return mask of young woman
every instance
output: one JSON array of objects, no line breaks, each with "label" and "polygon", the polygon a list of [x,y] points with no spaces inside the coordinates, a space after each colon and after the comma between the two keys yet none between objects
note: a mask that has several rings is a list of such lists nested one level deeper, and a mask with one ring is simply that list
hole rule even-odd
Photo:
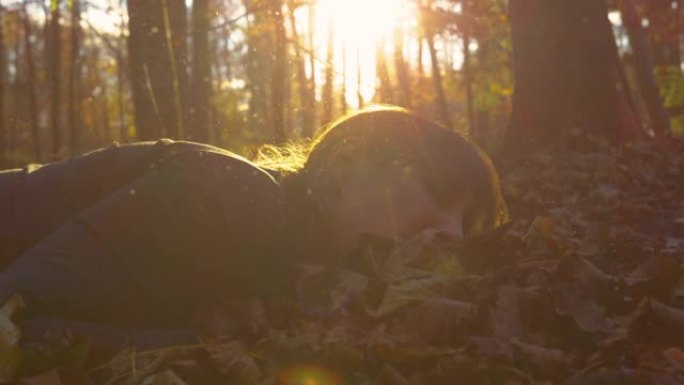
[{"label": "young woman", "polygon": [[313,141],[302,163],[276,159],[258,166],[222,149],[202,144],[162,140],[154,144],[113,145],[69,161],[0,172],[0,257],[6,266],[0,274],[0,301],[20,291],[25,299],[29,316],[87,321],[137,327],[171,327],[188,325],[198,310],[222,300],[257,295],[276,295],[292,290],[294,262],[313,261],[343,265],[360,236],[367,233],[401,239],[433,227],[456,239],[497,226],[507,217],[496,174],[486,155],[463,137],[398,108],[376,106],[334,122]]}]

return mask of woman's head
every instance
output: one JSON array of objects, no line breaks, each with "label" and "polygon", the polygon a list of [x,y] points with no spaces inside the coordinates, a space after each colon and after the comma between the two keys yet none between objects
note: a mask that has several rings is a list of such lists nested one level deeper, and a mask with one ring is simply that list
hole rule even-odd
[{"label": "woman's head", "polygon": [[374,107],[343,118],[327,127],[313,142],[310,153],[302,169],[296,176],[298,190],[303,193],[315,213],[315,226],[330,245],[342,244],[355,241],[355,237],[363,233],[402,238],[410,236],[428,227],[434,227],[457,238],[496,227],[506,218],[506,210],[500,192],[498,178],[488,157],[473,144],[460,135],[397,107]]}]

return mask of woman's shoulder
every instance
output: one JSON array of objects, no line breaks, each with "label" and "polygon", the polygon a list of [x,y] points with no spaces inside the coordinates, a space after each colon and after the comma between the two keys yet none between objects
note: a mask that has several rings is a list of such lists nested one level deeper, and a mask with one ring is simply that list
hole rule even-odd
[{"label": "woman's shoulder", "polygon": [[205,167],[215,167],[222,166],[224,170],[230,170],[234,167],[239,170],[250,170],[260,174],[266,174],[275,180],[274,175],[248,160],[244,157],[223,148],[204,143],[180,140],[165,139],[153,141],[143,141],[120,144],[115,142],[109,145],[87,153],[67,161],[69,168],[77,173],[87,170],[98,172],[112,173],[120,170],[137,169],[139,173],[148,168],[154,169],[164,164],[172,163],[177,166],[184,162],[188,167],[201,164]]},{"label": "woman's shoulder", "polygon": [[[162,139],[154,142],[157,152],[157,163],[153,167],[169,163],[190,168],[199,167],[204,171],[211,172],[217,175],[232,176],[256,177],[256,179],[266,179],[273,183],[278,183],[279,175],[276,171],[258,165],[244,157],[228,150],[208,144],[188,141],[174,141],[167,139]],[[132,144],[135,146],[140,144]]]}]

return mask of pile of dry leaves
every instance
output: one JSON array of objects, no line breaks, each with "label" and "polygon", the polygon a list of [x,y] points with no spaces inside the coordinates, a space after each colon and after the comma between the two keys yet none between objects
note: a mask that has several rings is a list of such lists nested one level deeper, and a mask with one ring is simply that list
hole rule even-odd
[{"label": "pile of dry leaves", "polygon": [[513,221],[504,228],[455,245],[428,231],[398,246],[382,240],[371,240],[359,254],[359,271],[301,266],[294,300],[270,305],[254,299],[240,305],[241,311],[218,312],[204,320],[204,336],[196,344],[149,351],[120,350],[113,358],[98,358],[86,342],[66,337],[49,347],[19,347],[17,331],[8,319],[12,305],[6,306],[0,322],[0,374],[31,384],[191,384],[220,383],[243,384],[429,384],[684,384],[684,182],[684,141],[638,143],[617,147],[586,137],[574,152],[552,151],[538,154],[505,176],[503,185]]}]

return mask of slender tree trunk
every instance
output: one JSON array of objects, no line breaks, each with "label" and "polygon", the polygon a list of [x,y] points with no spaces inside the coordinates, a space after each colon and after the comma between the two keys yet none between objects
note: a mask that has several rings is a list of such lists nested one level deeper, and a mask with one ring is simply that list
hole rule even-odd
[{"label": "slender tree trunk", "polygon": [[433,36],[430,32],[425,36],[431,60],[432,74],[432,78],[436,97],[437,109],[438,109],[441,122],[446,126],[451,127],[451,121],[447,105],[445,93],[443,86],[443,82]]},{"label": "slender tree trunk", "polygon": [[328,29],[328,37],[326,61],[325,74],[325,81],[322,92],[322,101],[323,107],[322,120],[323,124],[326,124],[332,120],[333,112],[333,93],[334,71],[334,32],[332,20],[329,20]]},{"label": "slender tree trunk", "polygon": [[274,36],[273,19],[270,14],[271,5],[269,0],[243,0],[244,8],[253,16],[246,20],[246,43],[249,48],[245,57],[244,63],[246,74],[246,84],[249,95],[249,105],[248,124],[252,130],[260,136],[258,140],[265,141],[273,141],[274,136],[272,119],[273,115],[271,106],[273,86],[274,44],[273,45]]},{"label": "slender tree trunk", "polygon": [[50,121],[53,134],[52,149],[51,157],[54,161],[60,156],[60,152],[62,148],[62,135],[60,123],[61,121],[61,71],[61,19],[59,4],[59,0],[52,0],[51,3],[49,34],[50,39],[48,49],[49,55],[47,72],[49,77],[50,85]]},{"label": "slender tree trunk", "polygon": [[436,95],[436,106],[441,123],[451,128],[451,121],[447,105],[446,97],[443,84],[442,76],[439,64],[437,53],[434,42],[434,37],[436,33],[433,26],[428,23],[427,18],[428,12],[432,12],[432,0],[425,2],[422,0],[417,0],[420,14],[420,27],[421,33],[427,45],[431,62],[433,87]]},{"label": "slender tree trunk", "polygon": [[6,76],[6,53],[4,31],[4,7],[0,6],[0,169],[4,169],[6,165],[6,132],[5,109]]},{"label": "slender tree trunk", "polygon": [[423,42],[425,38],[425,15],[424,17],[425,9],[425,0],[416,0],[416,6],[418,7],[419,17],[419,21],[417,30],[418,46],[418,57],[417,55],[418,62],[418,80],[420,81],[425,78],[425,69],[423,66]]},{"label": "slender tree trunk", "polygon": [[316,11],[315,6],[315,2],[309,2],[308,11],[308,33],[309,59],[310,75],[309,98],[308,109],[310,110],[311,120],[311,132],[305,132],[305,137],[311,137],[315,132],[317,123],[316,94],[317,85],[316,76],[316,52],[314,43]]},{"label": "slender tree trunk", "polygon": [[[122,44],[118,44],[116,53],[117,75],[117,97],[119,117],[119,123],[120,127],[119,131],[119,140],[122,142],[126,142],[129,140],[128,135],[128,124],[126,102],[124,88],[126,80],[125,71],[126,65],[123,53],[121,48]],[[124,17],[122,14],[120,26],[121,30],[119,38],[119,42],[123,42],[125,45],[124,24]]]},{"label": "slender tree trunk", "polygon": [[187,77],[184,70],[185,62],[186,9],[184,0],[128,0],[129,32],[128,42],[130,77],[135,115],[135,122],[138,139],[149,140],[165,135],[175,138],[182,138],[184,135],[185,97],[187,85]]},{"label": "slender tree trunk", "polygon": [[340,98],[341,114],[345,114],[347,112],[348,106],[346,98],[347,88],[347,47],[346,43],[343,43],[342,48],[342,84],[340,92]]},{"label": "slender tree trunk", "polygon": [[622,0],[621,5],[622,20],[626,28],[633,53],[637,80],[648,111],[649,119],[652,128],[655,134],[659,136],[670,132],[670,122],[669,117],[664,107],[654,75],[654,61],[646,32],[643,27],[634,0]]},{"label": "slender tree trunk", "polygon": [[107,83],[99,78],[102,89],[101,106],[102,114],[103,134],[104,142],[108,143],[112,142],[112,136],[110,119],[109,108],[109,95]]},{"label": "slender tree trunk", "polygon": [[[19,119],[19,101],[15,99],[13,103],[13,112],[11,112],[8,134],[7,147],[9,154],[17,153],[18,149],[17,133],[18,129],[17,127]],[[14,164],[10,162],[9,165],[14,167]],[[15,87],[17,86],[15,83]]]},{"label": "slender tree trunk", "polygon": [[202,142],[209,142],[210,127],[209,114],[210,110],[211,88],[211,62],[209,52],[209,26],[210,22],[209,15],[208,0],[194,0],[192,11],[192,44],[193,54],[191,80],[190,91],[192,96],[189,102],[191,107],[188,110],[188,135],[190,139]]},{"label": "slender tree trunk", "polygon": [[80,90],[81,84],[81,69],[80,46],[80,4],[79,0],[72,0],[71,5],[71,54],[68,96],[69,100],[68,105],[68,116],[70,136],[70,151],[72,156],[78,153],[80,149],[81,125],[81,120],[80,116],[81,104]]},{"label": "slender tree trunk", "polygon": [[405,107],[410,108],[412,104],[411,86],[410,81],[410,76],[404,56],[404,46],[403,42],[404,38],[402,31],[400,29],[396,29],[394,33],[394,60],[395,70],[400,91],[400,95],[399,104]]},{"label": "slender tree trunk", "polygon": [[417,56],[417,72],[420,79],[423,79],[425,75],[423,60],[424,36],[423,28],[419,27],[417,42],[418,49]]},{"label": "slender tree trunk", "polygon": [[34,158],[37,163],[43,160],[39,123],[38,116],[39,116],[38,105],[36,90],[36,76],[35,63],[33,58],[32,29],[30,18],[26,9],[27,1],[25,1],[22,18],[23,24],[23,29],[27,75],[28,98],[31,130]]},{"label": "slender tree trunk", "polygon": [[390,79],[385,50],[385,43],[383,38],[381,41],[376,44],[376,78],[379,84],[378,94],[375,99],[382,103],[393,103],[393,91]]},{"label": "slender tree trunk", "polygon": [[298,83],[301,129],[302,133],[309,133],[313,131],[313,124],[312,117],[308,102],[310,91],[309,89],[310,85],[306,76],[305,61],[302,53],[301,44],[298,31],[297,30],[296,21],[294,13],[295,9],[295,2],[291,0],[288,3],[289,12],[288,13],[290,28],[292,35],[295,56],[297,83]]},{"label": "slender tree trunk", "polygon": [[122,142],[126,142],[129,140],[128,135],[128,120],[126,114],[126,102],[124,92],[125,81],[123,55],[121,52],[117,52],[117,101],[119,117],[119,140]]},{"label": "slender tree trunk", "polygon": [[[491,152],[496,143],[493,143],[491,117],[491,111],[481,107],[474,106],[475,114],[475,120],[470,130],[470,133],[472,137],[482,148]],[[496,43],[492,44],[493,39],[486,38],[482,32],[476,38],[478,43],[477,60],[478,68],[483,68],[490,59],[490,53],[493,47]],[[498,134],[497,138],[501,136]]]},{"label": "slender tree trunk", "polygon": [[[468,25],[464,25],[462,40],[463,44],[463,63],[462,68],[463,84],[466,92],[467,124],[467,129],[471,134],[476,131],[473,95],[473,89],[472,85],[473,81],[472,65],[471,60],[471,55],[469,47],[471,42],[471,33]],[[468,0],[462,1],[463,7],[463,15],[467,18],[470,14],[470,4]]]},{"label": "slender tree trunk", "polygon": [[270,12],[275,29],[274,62],[272,75],[271,79],[272,83],[271,98],[271,119],[273,127],[274,138],[277,143],[283,143],[287,138],[288,134],[288,130],[285,124],[286,91],[287,73],[287,38],[285,28],[282,5],[282,0],[270,0]]}]

